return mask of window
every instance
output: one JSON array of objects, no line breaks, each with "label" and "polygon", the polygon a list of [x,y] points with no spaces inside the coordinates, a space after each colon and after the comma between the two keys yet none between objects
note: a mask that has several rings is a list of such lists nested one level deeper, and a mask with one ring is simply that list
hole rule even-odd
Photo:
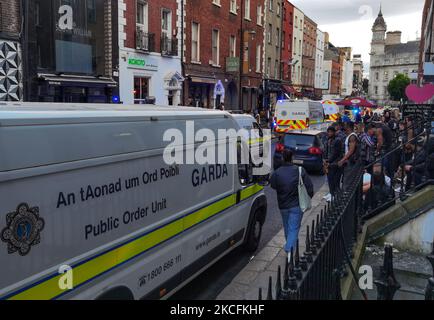
[{"label": "window", "polygon": [[262,26],[263,14],[262,9],[262,5],[258,5],[257,8],[257,24],[260,26]]},{"label": "window", "polygon": [[236,14],[237,12],[237,1],[235,0],[230,0],[230,12]]},{"label": "window", "polygon": [[256,72],[259,73],[261,72],[261,52],[262,50],[261,45],[257,45],[256,52]]},{"label": "window", "polygon": [[148,6],[147,2],[138,0],[140,1],[137,1],[137,25],[141,27],[145,33],[146,31],[147,33],[148,25]]},{"label": "window", "polygon": [[212,63],[217,66],[219,65],[219,30],[214,29],[212,32]]},{"label": "window", "polygon": [[192,24],[192,55],[191,60],[194,62],[199,62],[200,60],[200,26],[198,23],[194,22]]},{"label": "window", "polygon": [[212,3],[218,6],[221,6],[220,1],[221,0],[213,0]]},{"label": "window", "polygon": [[375,75],[375,80],[378,81],[379,79],[379,72],[376,72]]},{"label": "window", "polygon": [[230,40],[229,46],[230,50],[230,57],[235,57],[236,55],[236,37],[232,35],[231,35],[229,40]]},{"label": "window", "polygon": [[245,1],[244,4],[245,4],[244,9],[244,19],[249,20],[250,20],[250,0],[243,0]]},{"label": "window", "polygon": [[163,8],[162,13],[161,26],[162,36],[167,39],[171,39],[172,35],[171,30],[171,11]]},{"label": "window", "polygon": [[298,18],[299,17],[295,16],[295,27],[298,28]]},{"label": "window", "polygon": [[272,25],[270,24],[269,23],[267,36],[268,44],[272,44]]},{"label": "window", "polygon": [[389,79],[389,72],[388,71],[384,71],[384,81],[388,81]]},{"label": "window", "polygon": [[280,16],[281,14],[281,5],[278,1],[277,8],[277,16]]},{"label": "window", "polygon": [[273,5],[274,7],[273,2],[273,0],[269,0],[269,11],[273,12],[271,11],[273,11]]},{"label": "window", "polygon": [[[35,24],[36,26],[40,26],[40,4],[41,3],[37,2],[35,4]],[[0,7],[1,9],[1,5]]]},{"label": "window", "polygon": [[377,96],[378,94],[378,86],[374,86],[374,91]]}]

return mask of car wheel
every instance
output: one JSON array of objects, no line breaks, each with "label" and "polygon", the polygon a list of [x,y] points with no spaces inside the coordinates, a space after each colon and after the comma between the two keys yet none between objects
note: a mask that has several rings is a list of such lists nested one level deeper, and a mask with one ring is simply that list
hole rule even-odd
[{"label": "car wheel", "polygon": [[244,246],[245,250],[250,253],[256,252],[259,246],[262,234],[263,224],[259,219],[259,212],[257,211],[254,215],[252,220],[249,226],[248,233],[246,236],[246,240]]}]

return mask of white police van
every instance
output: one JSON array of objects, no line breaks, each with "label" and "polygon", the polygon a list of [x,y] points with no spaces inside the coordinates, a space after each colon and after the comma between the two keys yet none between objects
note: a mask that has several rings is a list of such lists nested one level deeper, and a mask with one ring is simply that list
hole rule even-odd
[{"label": "white police van", "polygon": [[[195,130],[207,129],[215,133],[220,129],[239,129],[237,122],[226,112],[195,109],[147,106],[53,105],[23,103],[0,105],[0,300],[78,299],[156,299],[167,298],[233,249],[242,245],[248,250],[255,251],[258,246],[267,210],[267,202],[263,188],[252,175],[250,165],[224,164],[177,164],[167,165],[162,153],[169,145],[194,151],[198,146],[197,142],[186,139],[179,143],[162,139],[169,127],[187,135],[189,121],[194,121]],[[229,144],[229,140],[216,139],[212,144]]]}]

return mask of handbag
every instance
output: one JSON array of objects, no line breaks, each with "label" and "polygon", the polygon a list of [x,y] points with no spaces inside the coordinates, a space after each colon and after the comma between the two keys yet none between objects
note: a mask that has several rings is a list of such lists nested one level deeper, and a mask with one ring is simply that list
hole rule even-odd
[{"label": "handbag", "polygon": [[312,200],[308,193],[302,177],[302,167],[299,167],[299,182],[298,186],[299,200],[300,208],[304,214],[305,213],[312,208]]}]

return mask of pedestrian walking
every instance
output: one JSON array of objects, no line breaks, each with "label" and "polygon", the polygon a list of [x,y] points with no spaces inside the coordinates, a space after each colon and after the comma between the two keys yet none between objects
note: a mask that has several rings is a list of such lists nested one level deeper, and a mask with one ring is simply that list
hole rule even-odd
[{"label": "pedestrian walking", "polygon": [[335,127],[331,126],[333,127],[328,128],[327,133],[328,136],[327,139],[324,157],[325,161],[324,170],[327,175],[330,192],[334,198],[339,191],[341,179],[342,179],[342,170],[338,164],[339,160],[342,159],[343,153],[343,145],[342,140],[337,137]]},{"label": "pedestrian walking", "polygon": [[360,142],[357,134],[354,132],[355,126],[353,122],[344,123],[344,127],[346,135],[345,144],[344,142],[345,153],[344,157],[339,161],[338,166],[344,169],[343,186],[343,191],[346,192],[350,190],[352,182],[357,178],[357,174],[361,168],[360,147]]},{"label": "pedestrian walking", "polygon": [[314,190],[312,181],[303,168],[299,168],[299,167],[293,164],[293,153],[289,150],[283,150],[283,158],[284,162],[282,166],[274,172],[271,178],[271,186],[277,193],[278,202],[282,217],[286,242],[284,249],[289,254],[291,253],[291,249],[295,248],[298,239],[304,212],[300,207],[300,201],[298,187],[300,180],[300,169],[301,169],[301,177],[308,193],[311,198],[314,196]]}]

